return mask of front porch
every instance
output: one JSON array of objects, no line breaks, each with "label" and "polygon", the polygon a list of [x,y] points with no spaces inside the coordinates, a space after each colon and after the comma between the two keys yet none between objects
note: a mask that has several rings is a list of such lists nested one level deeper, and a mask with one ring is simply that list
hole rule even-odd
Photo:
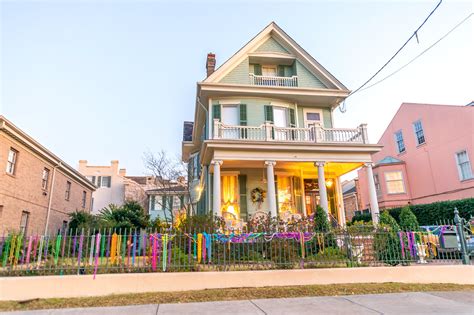
[{"label": "front porch", "polygon": [[[340,177],[364,165],[361,161],[349,162],[330,162],[324,161],[312,162],[308,161],[258,160],[231,160],[213,159],[209,171],[208,206],[216,216],[220,216],[228,220],[238,220],[247,221],[259,215],[265,214],[285,220],[302,218],[314,214],[317,206],[321,206],[325,211],[332,225],[344,226],[346,222],[340,181]],[[369,163],[367,167],[372,167]]]}]

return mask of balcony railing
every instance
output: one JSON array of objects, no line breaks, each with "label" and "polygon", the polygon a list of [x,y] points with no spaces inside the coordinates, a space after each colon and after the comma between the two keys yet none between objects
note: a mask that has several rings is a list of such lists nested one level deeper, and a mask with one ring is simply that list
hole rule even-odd
[{"label": "balcony railing", "polygon": [[256,75],[252,73],[249,74],[250,80],[250,84],[252,85],[267,86],[274,86],[293,87],[297,87],[298,85],[298,80],[297,76],[286,77],[274,76],[270,76]]},{"label": "balcony railing", "polygon": [[277,127],[270,123],[266,123],[259,126],[237,126],[225,125],[215,118],[214,122],[213,139],[239,140],[252,141],[272,141],[289,142],[312,143],[360,143],[364,144],[368,143],[367,130],[367,124],[362,124],[355,129],[343,128],[325,128],[319,125],[315,125],[305,128]]}]

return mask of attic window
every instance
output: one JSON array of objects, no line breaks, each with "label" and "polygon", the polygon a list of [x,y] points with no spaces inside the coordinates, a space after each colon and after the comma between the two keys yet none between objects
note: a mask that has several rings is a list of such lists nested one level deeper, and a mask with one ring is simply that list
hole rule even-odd
[{"label": "attic window", "polygon": [[263,65],[262,68],[262,75],[265,76],[272,76],[272,77],[277,75],[277,67],[275,66],[267,66]]}]

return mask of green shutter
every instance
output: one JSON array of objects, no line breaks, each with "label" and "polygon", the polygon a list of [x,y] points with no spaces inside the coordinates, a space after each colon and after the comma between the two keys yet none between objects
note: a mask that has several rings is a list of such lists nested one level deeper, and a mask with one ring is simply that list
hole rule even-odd
[{"label": "green shutter", "polygon": [[221,105],[219,104],[215,104],[217,105],[213,105],[213,119],[217,119],[221,120]]},{"label": "green shutter", "polygon": [[296,128],[295,117],[295,110],[293,108],[289,108],[289,119],[290,127],[294,128],[295,126]]},{"label": "green shutter", "polygon": [[[210,191],[210,200],[209,205],[210,203],[210,209],[209,213],[211,214],[212,214],[214,209],[213,208],[213,197],[214,193],[213,178],[213,174],[209,177],[210,179],[210,184],[208,188]],[[207,214],[209,214],[208,213],[204,213]]]},{"label": "green shutter", "polygon": [[[239,110],[240,126],[247,126],[247,108],[246,104],[240,104],[239,106]],[[243,139],[247,139],[247,129],[240,129],[241,135],[239,136]]]},{"label": "green shutter", "polygon": [[162,195],[161,210],[163,210],[164,213],[166,210],[166,196],[164,195]]},{"label": "green shutter", "polygon": [[303,209],[302,198],[301,182],[301,178],[297,176],[294,176],[293,179],[293,188],[295,192],[295,201],[296,207],[299,213],[302,214],[304,213]]},{"label": "green shutter", "polygon": [[[180,195],[182,196],[179,196],[180,204],[180,209],[181,211],[184,207],[184,195]],[[202,200],[202,197],[201,198]]]},{"label": "green shutter", "polygon": [[261,66],[262,65],[256,64],[254,66],[254,74],[257,75],[262,75],[262,71]]},{"label": "green shutter", "polygon": [[155,210],[155,196],[153,195],[151,196],[150,197],[150,209],[151,211]]},{"label": "green shutter", "polygon": [[170,212],[172,212],[174,199],[174,195],[170,195],[172,196],[169,196],[169,206]]},{"label": "green shutter", "polygon": [[264,107],[265,117],[265,121],[267,121],[272,123],[274,122],[273,111],[273,107],[270,105],[265,105]]},{"label": "green shutter", "polygon": [[245,175],[239,175],[238,178],[239,185],[240,205],[240,218],[244,220],[248,219],[247,198],[247,186],[246,188],[247,181],[247,176]]},{"label": "green shutter", "polygon": [[283,77],[285,76],[285,67],[281,65],[279,65],[277,69],[278,76]]},{"label": "green shutter", "polygon": [[278,217],[279,212],[279,208],[278,191],[278,176],[276,175],[274,175],[275,191],[275,195],[274,197],[276,201],[277,215]]}]

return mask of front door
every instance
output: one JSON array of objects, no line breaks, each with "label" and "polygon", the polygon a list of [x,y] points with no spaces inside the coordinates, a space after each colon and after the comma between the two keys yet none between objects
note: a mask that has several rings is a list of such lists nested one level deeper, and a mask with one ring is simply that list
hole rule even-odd
[{"label": "front door", "polygon": [[305,202],[306,212],[308,216],[314,213],[317,206],[320,202],[318,201],[320,200],[319,193],[319,188],[317,179],[304,179],[304,186]]},{"label": "front door", "polygon": [[[287,108],[283,107],[274,106],[273,108],[274,122],[274,126],[276,127],[283,128],[287,128],[288,127],[287,118]],[[275,130],[275,140],[285,141],[288,140],[287,130],[280,130],[277,128]]]}]

